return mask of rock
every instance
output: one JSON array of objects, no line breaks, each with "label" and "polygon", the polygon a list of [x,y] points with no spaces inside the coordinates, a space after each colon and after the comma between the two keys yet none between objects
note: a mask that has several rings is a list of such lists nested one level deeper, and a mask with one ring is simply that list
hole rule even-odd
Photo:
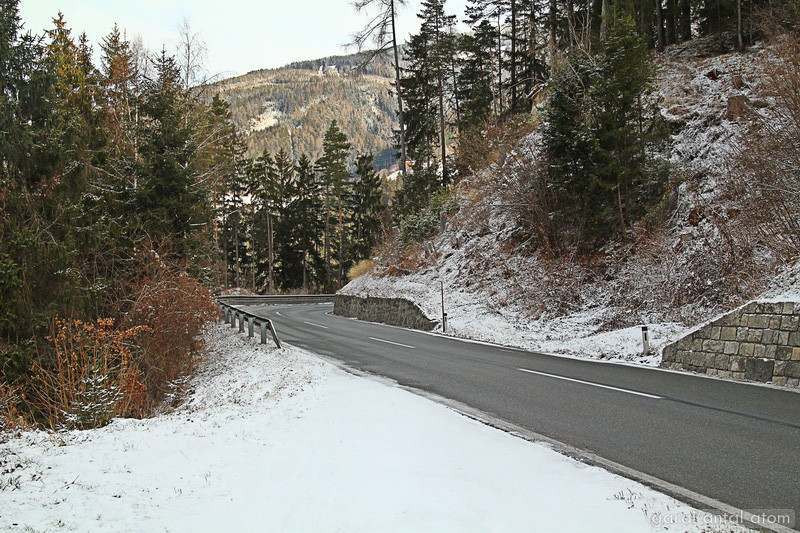
[{"label": "rock", "polygon": [[743,117],[746,113],[749,102],[746,96],[738,95],[729,98],[728,100],[726,112],[724,116],[725,119],[731,121],[737,120]]},{"label": "rock", "polygon": [[745,362],[745,379],[762,382],[769,382],[773,379],[774,361],[761,359],[747,359]]}]

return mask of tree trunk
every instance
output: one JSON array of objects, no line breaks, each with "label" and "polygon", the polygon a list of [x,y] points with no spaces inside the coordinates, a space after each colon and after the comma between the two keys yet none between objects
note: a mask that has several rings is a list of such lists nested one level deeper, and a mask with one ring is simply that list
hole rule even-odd
[{"label": "tree trunk", "polygon": [[444,103],[444,74],[443,70],[444,54],[441,44],[441,28],[437,28],[436,39],[436,44],[438,59],[437,73],[438,95],[438,112],[440,136],[440,141],[442,172],[442,183],[445,188],[449,183],[446,161],[446,137],[445,126]]},{"label": "tree trunk", "polygon": [[681,41],[687,41],[691,39],[691,9],[690,0],[679,0],[679,36]]},{"label": "tree trunk", "polygon": [[330,212],[326,204],[325,211],[326,211],[325,218],[324,243],[324,248],[323,252],[326,271],[326,284],[325,291],[330,292],[332,288],[332,266],[330,260]]},{"label": "tree trunk", "polygon": [[666,0],[666,15],[665,19],[666,27],[666,45],[676,44],[676,35],[675,12],[675,0]]},{"label": "tree trunk", "polygon": [[536,26],[537,22],[536,17],[536,6],[535,2],[531,1],[529,17],[529,40],[530,70],[528,78],[526,81],[526,94],[530,96],[537,81],[537,60],[537,30]]},{"label": "tree trunk", "polygon": [[662,7],[661,0],[654,0],[654,9],[656,20],[657,38],[656,47],[659,52],[663,51],[666,44],[664,23],[663,16],[663,11]]},{"label": "tree trunk", "polygon": [[339,235],[339,249],[338,258],[339,262],[338,269],[338,288],[341,288],[344,284],[344,240],[342,199],[341,193],[338,196],[338,213]]},{"label": "tree trunk", "polygon": [[269,262],[268,275],[268,294],[274,294],[275,290],[273,275],[274,275],[273,264],[274,260],[273,239],[273,233],[272,216],[269,212],[267,221],[268,243],[268,258]]},{"label": "tree trunk", "polygon": [[549,15],[550,32],[549,39],[549,49],[550,71],[550,77],[554,76],[556,65],[557,44],[556,35],[557,13],[557,0],[550,0]]},{"label": "tree trunk", "polygon": [[742,24],[742,5],[741,0],[737,0],[737,47],[739,52],[743,51],[744,49],[743,27]]},{"label": "tree trunk", "polygon": [[607,25],[608,23],[607,19],[609,15],[608,12],[609,8],[608,4],[608,0],[602,0],[601,5],[601,11],[600,34],[601,39],[605,38],[607,29]]},{"label": "tree trunk", "polygon": [[517,0],[510,0],[511,14],[511,62],[510,66],[511,100],[511,109],[512,113],[516,111],[518,106],[517,91],[517,81],[516,62],[517,54],[516,50],[517,34],[516,11],[517,13]]},{"label": "tree trunk", "polygon": [[399,132],[400,138],[400,169],[404,178],[406,174],[407,151],[405,137],[405,127],[403,103],[401,88],[401,74],[399,62],[399,55],[396,36],[395,16],[396,14],[394,0],[390,0],[391,4],[391,16],[392,40],[395,68],[395,87],[398,105]]},{"label": "tree trunk", "polygon": [[503,92],[502,70],[503,66],[502,55],[502,29],[500,12],[498,9],[497,16],[497,50],[498,72],[498,79],[497,96],[498,108],[497,117],[501,116],[503,113],[503,106],[502,102]]}]

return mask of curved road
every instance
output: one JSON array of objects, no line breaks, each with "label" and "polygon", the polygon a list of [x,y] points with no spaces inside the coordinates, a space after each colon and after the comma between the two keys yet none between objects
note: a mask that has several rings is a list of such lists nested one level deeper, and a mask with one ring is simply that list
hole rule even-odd
[{"label": "curved road", "polygon": [[453,400],[496,418],[621,465],[740,509],[789,509],[800,513],[800,393],[649,368],[557,357],[332,316],[332,305],[247,306],[247,311],[273,320],[282,341],[340,360],[349,367],[390,378],[401,384]]}]

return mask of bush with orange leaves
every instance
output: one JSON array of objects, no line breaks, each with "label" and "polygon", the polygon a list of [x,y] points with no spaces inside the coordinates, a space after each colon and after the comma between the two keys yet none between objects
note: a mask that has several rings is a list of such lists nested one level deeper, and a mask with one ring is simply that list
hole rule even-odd
[{"label": "bush with orange leaves", "polygon": [[84,322],[80,320],[63,320],[57,317],[51,323],[50,347],[52,351],[50,356],[34,363],[32,385],[26,399],[33,412],[34,417],[53,429],[84,429],[101,427],[116,416],[142,416],[147,410],[147,398],[142,374],[134,359],[135,341],[149,329],[140,325],[129,329],[114,329],[114,319],[99,319],[94,322]]},{"label": "bush with orange leaves", "polygon": [[53,319],[46,342],[40,343],[28,379],[13,386],[0,378],[0,431],[24,425],[39,425],[55,429],[89,429],[103,426],[115,417],[147,417],[172,394],[192,371],[195,356],[202,347],[202,331],[205,324],[220,317],[209,291],[176,265],[162,260],[158,253],[149,249],[138,260],[138,269],[128,282],[115,312],[119,319],[103,318],[92,321]]},{"label": "bush with orange leaves", "polygon": [[201,331],[205,324],[219,318],[219,309],[215,306],[210,291],[181,269],[167,263],[155,251],[148,251],[149,261],[143,261],[144,268],[131,287],[132,301],[121,322],[126,329],[144,325],[146,329],[137,338],[139,349],[136,364],[141,371],[147,393],[148,405],[151,409],[163,401],[173,390],[177,381],[192,372],[195,357],[202,347]]}]

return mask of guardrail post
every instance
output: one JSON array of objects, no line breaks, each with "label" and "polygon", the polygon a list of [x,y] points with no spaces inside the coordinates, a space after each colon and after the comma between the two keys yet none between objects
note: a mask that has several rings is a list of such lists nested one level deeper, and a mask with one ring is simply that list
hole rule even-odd
[{"label": "guardrail post", "polygon": [[239,333],[243,333],[244,331],[244,325],[245,315],[242,313],[238,313],[239,317]]},{"label": "guardrail post", "polygon": [[236,313],[232,308],[230,311],[230,320],[229,322],[231,327],[235,327],[236,325]]},{"label": "guardrail post", "polygon": [[262,344],[266,344],[267,340],[267,323],[262,321],[259,325],[260,327],[260,332],[261,336],[260,343]]},{"label": "guardrail post", "polygon": [[255,319],[253,317],[249,317],[248,320],[248,337],[252,338],[254,335],[254,323]]},{"label": "guardrail post", "polygon": [[267,320],[268,326],[272,334],[274,342],[279,349],[283,348],[282,347],[281,343],[277,335],[277,333],[271,320]]}]

